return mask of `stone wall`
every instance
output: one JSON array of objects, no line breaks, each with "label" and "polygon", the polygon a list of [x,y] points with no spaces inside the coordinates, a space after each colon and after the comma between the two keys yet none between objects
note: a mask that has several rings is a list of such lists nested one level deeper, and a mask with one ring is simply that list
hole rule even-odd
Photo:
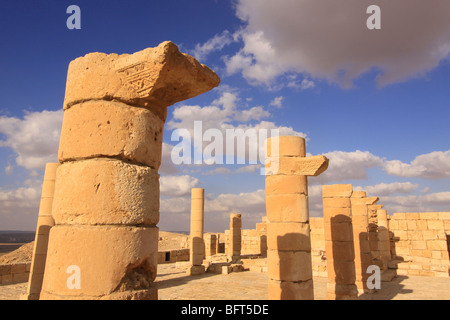
[{"label": "stone wall", "polygon": [[389,228],[391,239],[391,250],[394,260],[390,266],[397,269],[397,275],[413,275],[443,277],[449,277],[450,266],[449,253],[450,223],[450,212],[426,212],[424,213],[396,213],[389,219]]},{"label": "stone wall", "polygon": [[241,252],[242,255],[259,255],[266,256],[267,252],[267,236],[266,223],[259,223],[256,225],[256,229],[245,229],[241,231],[241,239],[242,243]]},{"label": "stone wall", "polygon": [[322,217],[311,217],[309,221],[310,225],[311,233],[311,248],[312,268],[314,277],[321,277],[328,278],[326,267],[327,267],[326,259],[325,246],[325,242],[324,223]]},{"label": "stone wall", "polygon": [[171,263],[182,261],[189,261],[189,257],[190,249],[179,249],[177,250],[172,250],[158,251],[158,264]]},{"label": "stone wall", "polygon": [[0,265],[0,285],[4,285],[28,282],[31,266],[31,262],[29,263],[20,263],[12,264]]}]

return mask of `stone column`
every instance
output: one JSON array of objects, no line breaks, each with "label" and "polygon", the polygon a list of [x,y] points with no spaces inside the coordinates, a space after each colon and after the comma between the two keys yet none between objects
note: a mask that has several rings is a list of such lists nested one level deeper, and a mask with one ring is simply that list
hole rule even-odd
[{"label": "stone column", "polygon": [[210,257],[217,254],[217,236],[216,234],[206,233],[208,234],[204,234],[205,253],[205,257]]},{"label": "stone column", "polygon": [[322,156],[306,157],[305,141],[302,137],[288,136],[267,138],[266,149],[266,197],[267,227],[267,240],[268,290],[268,299],[275,300],[314,300],[312,273],[310,232],[309,221],[308,196],[307,176],[317,176],[328,168],[328,159]]},{"label": "stone column", "polygon": [[379,209],[377,212],[378,220],[378,247],[380,255],[381,260],[383,265],[381,270],[388,270],[388,264],[391,259],[390,243],[390,239],[388,221],[387,211],[383,209]]},{"label": "stone column", "polygon": [[232,213],[230,216],[230,225],[229,242],[229,246],[228,253],[231,263],[236,263],[240,259],[241,253],[241,240],[242,238],[241,233],[242,225],[241,214],[236,213]]},{"label": "stone column", "polygon": [[324,224],[328,279],[327,288],[327,300],[345,300],[356,299],[358,295],[358,291],[355,282],[356,278],[355,263],[355,253],[353,235],[351,203],[352,187],[351,183],[341,185],[324,185],[322,188],[323,204]]},{"label": "stone column", "polygon": [[59,163],[46,163],[44,178],[42,190],[35,239],[30,274],[28,283],[27,294],[21,297],[27,300],[39,300],[44,275],[45,265],[47,254],[48,242],[50,230],[54,225],[54,220],[52,216],[52,208],[55,185],[56,173]]},{"label": "stone column", "polygon": [[186,274],[191,275],[201,274],[205,272],[205,268],[202,264],[203,262],[205,249],[204,248],[204,242],[203,238],[204,228],[204,189],[200,188],[193,188],[191,194],[191,214],[190,237],[190,263],[191,265],[188,269]]},{"label": "stone column", "polygon": [[356,285],[360,294],[372,292],[367,287],[367,279],[371,275],[367,274],[367,269],[372,263],[372,255],[369,240],[369,233],[368,206],[377,202],[379,198],[375,197],[367,198],[365,192],[361,191],[354,191],[351,198],[352,224],[353,228],[355,255],[355,259]]},{"label": "stone column", "polygon": [[379,205],[375,203],[368,205],[369,236],[369,243],[372,255],[372,264],[378,266],[382,269],[382,264],[381,257],[379,249],[379,245],[378,222],[378,218],[377,214],[378,210],[382,209],[384,205]]},{"label": "stone column", "polygon": [[174,43],[165,42],[156,47],[124,55],[97,53],[90,53],[71,62],[68,71],[64,107],[64,116],[59,149],[59,167],[57,171],[53,209],[55,225],[50,232],[48,253],[41,295],[41,299],[157,299],[157,289],[153,282],[156,276],[157,264],[159,208],[159,176],[158,171],[161,161],[162,137],[168,106],[203,93],[218,85],[220,80],[214,72],[191,57],[180,52]]}]

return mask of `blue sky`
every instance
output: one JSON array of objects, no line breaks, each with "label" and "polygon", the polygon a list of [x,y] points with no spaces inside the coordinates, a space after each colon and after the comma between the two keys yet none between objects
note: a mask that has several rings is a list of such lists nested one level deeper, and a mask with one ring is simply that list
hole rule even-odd
[{"label": "blue sky", "polygon": [[[36,223],[45,162],[55,162],[63,114],[62,109],[68,63],[90,52],[133,53],[171,39],[184,52],[192,55],[215,71],[221,78],[220,86],[205,94],[170,106],[164,134],[163,164],[161,168],[161,218],[159,226],[163,230],[189,230],[190,188],[201,187],[206,189],[205,231],[222,231],[227,228],[229,212],[242,212],[244,228],[253,228],[264,214],[264,179],[256,165],[173,165],[169,154],[176,143],[169,138],[176,128],[192,129],[194,121],[203,121],[203,128],[240,128],[260,129],[279,128],[282,133],[307,137],[307,152],[314,155],[323,154],[330,158],[330,167],[322,176],[310,179],[310,212],[312,216],[321,216],[320,188],[322,184],[349,183],[373,196],[378,196],[388,212],[450,211],[450,113],[449,109],[450,85],[450,23],[448,19],[450,4],[446,1],[371,1],[381,7],[381,30],[368,30],[365,24],[367,4],[346,0],[264,1],[260,0],[68,1],[4,1],[0,6],[0,145],[0,230],[34,230]],[[66,8],[73,3],[81,8],[81,30],[68,30]]]}]

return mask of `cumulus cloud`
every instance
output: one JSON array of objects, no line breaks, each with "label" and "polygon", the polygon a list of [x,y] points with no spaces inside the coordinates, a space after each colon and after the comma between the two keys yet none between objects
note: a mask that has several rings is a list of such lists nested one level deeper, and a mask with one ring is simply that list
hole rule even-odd
[{"label": "cumulus cloud", "polygon": [[173,146],[167,143],[163,143],[162,148],[162,152],[161,165],[159,169],[159,172],[163,174],[174,174],[178,172],[177,168],[174,164],[171,157],[172,157],[172,152]]},{"label": "cumulus cloud", "polygon": [[331,182],[336,182],[348,180],[363,180],[368,178],[367,170],[373,168],[382,166],[383,160],[379,157],[367,151],[360,151],[359,150],[352,152],[334,151],[323,154],[329,159],[329,166],[327,170],[317,177],[314,177],[312,181],[315,183],[320,183],[325,184]]},{"label": "cumulus cloud", "polygon": [[398,160],[385,161],[384,169],[388,174],[401,177],[419,177],[429,179],[441,179],[450,177],[450,150],[446,151],[437,151],[417,156],[411,163],[404,163]]},{"label": "cumulus cloud", "polygon": [[269,106],[273,106],[277,108],[281,108],[282,106],[282,102],[284,98],[283,96],[281,96],[274,98],[269,104]]},{"label": "cumulus cloud", "polygon": [[193,177],[186,175],[180,176],[160,176],[160,192],[162,196],[174,196],[176,197],[188,195],[191,193],[191,189],[196,187],[199,183],[199,180]]},{"label": "cumulus cloud", "polygon": [[427,212],[448,211],[448,207],[450,206],[450,192],[438,192],[434,193],[415,195],[393,196],[387,196],[380,198],[379,204],[384,204],[389,213],[402,212]]},{"label": "cumulus cloud", "polygon": [[354,190],[360,190],[365,191],[370,196],[381,196],[390,195],[398,193],[403,193],[407,194],[412,192],[416,190],[419,186],[419,184],[414,184],[410,182],[396,182],[392,183],[382,183],[371,186],[367,186],[363,187],[360,186],[354,187]]},{"label": "cumulus cloud", "polygon": [[6,137],[5,140],[0,140],[0,147],[10,147],[16,154],[16,164],[30,170],[35,169],[44,169],[46,162],[56,162],[63,116],[63,110],[53,111],[44,111],[40,112],[27,112],[22,119],[4,116],[0,117],[0,133]]},{"label": "cumulus cloud", "polygon": [[191,53],[197,60],[201,61],[205,59],[211,53],[215,51],[220,51],[226,46],[230,44],[234,41],[232,35],[227,29],[220,34],[217,34],[212,38],[202,44],[197,44],[194,49]]},{"label": "cumulus cloud", "polygon": [[381,7],[381,30],[370,30],[365,26],[369,16],[366,11],[369,4],[363,1],[345,0],[336,1],[314,0],[285,0],[275,1],[253,0],[238,0],[235,13],[247,26],[237,34],[245,46],[233,56],[226,59],[228,73],[240,72],[251,83],[269,83],[282,74],[288,72],[297,72],[339,83],[343,86],[350,86],[355,78],[371,70],[376,70],[378,84],[385,85],[421,75],[438,66],[439,62],[448,57],[450,52],[450,21],[448,17],[450,2],[446,0],[425,1],[421,0],[378,0],[376,4]]},{"label": "cumulus cloud", "polygon": [[0,188],[0,225],[3,230],[34,230],[36,226],[41,195],[42,179],[29,179],[25,181],[23,186],[15,189],[8,189]]},{"label": "cumulus cloud", "polygon": [[[264,144],[265,138],[276,135],[292,135],[306,137],[304,133],[295,131],[292,127],[278,126],[273,122],[262,119],[272,115],[261,106],[252,107],[250,108],[241,106],[239,96],[235,93],[227,91],[222,93],[220,97],[207,106],[196,106],[182,105],[174,109],[173,114],[173,119],[167,123],[167,129],[175,129],[172,133],[172,141],[176,141],[181,143],[190,142],[190,146],[198,145],[207,159],[215,160],[215,164],[232,163],[236,163],[234,156],[238,155],[237,149],[239,143],[234,135],[241,133],[245,138],[245,155],[242,157],[245,165],[245,159],[249,159],[249,152],[254,152],[262,164],[264,153]],[[205,149],[210,147],[211,154],[206,154]],[[199,152],[199,150],[193,150],[191,159],[194,155],[194,152]],[[196,145],[194,139],[201,141]],[[231,144],[234,138],[234,149]],[[227,143],[231,146],[227,150]]]}]

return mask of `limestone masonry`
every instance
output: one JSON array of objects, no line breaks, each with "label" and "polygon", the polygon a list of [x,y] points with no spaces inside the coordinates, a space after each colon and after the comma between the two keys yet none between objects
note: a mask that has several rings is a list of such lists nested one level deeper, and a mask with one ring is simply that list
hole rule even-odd
[{"label": "limestone masonry", "polygon": [[163,133],[168,107],[177,102],[197,96],[219,85],[220,79],[214,72],[177,48],[172,42],[163,42],[158,46],[130,54],[90,53],[69,63],[64,104],[64,115],[57,162],[46,165],[32,259],[24,263],[0,264],[0,285],[28,281],[27,293],[20,298],[30,300],[139,300],[158,299],[158,289],[155,283],[158,264],[173,263],[186,282],[207,272],[226,274],[248,270],[267,273],[267,298],[274,300],[314,300],[314,277],[327,282],[326,298],[330,300],[355,300],[383,289],[379,282],[390,282],[396,276],[450,277],[450,212],[388,213],[376,195],[368,197],[365,191],[355,190],[351,184],[322,185],[323,217],[309,217],[308,176],[318,176],[333,165],[325,156],[306,156],[305,138],[295,136],[272,137],[266,140],[265,185],[265,204],[266,214],[254,229],[242,229],[243,222],[248,217],[245,212],[223,212],[230,218],[229,229],[222,233],[205,233],[205,189],[196,187],[191,190],[190,235],[160,232],[158,227],[160,194],[159,169],[161,164]]},{"label": "limestone masonry", "polygon": [[[217,86],[220,80],[214,72],[191,57],[180,52],[174,43],[165,42],[154,48],[149,48],[131,55],[92,53],[71,62],[69,66],[64,104],[64,116],[58,156],[60,165],[57,170],[52,214],[56,225],[50,231],[45,271],[40,299],[157,299],[157,289],[153,284],[156,274],[158,254],[159,178],[158,170],[161,163],[162,133],[168,106],[180,101],[194,97]],[[68,269],[71,265],[79,268],[80,288],[74,289],[67,285]]]}]

